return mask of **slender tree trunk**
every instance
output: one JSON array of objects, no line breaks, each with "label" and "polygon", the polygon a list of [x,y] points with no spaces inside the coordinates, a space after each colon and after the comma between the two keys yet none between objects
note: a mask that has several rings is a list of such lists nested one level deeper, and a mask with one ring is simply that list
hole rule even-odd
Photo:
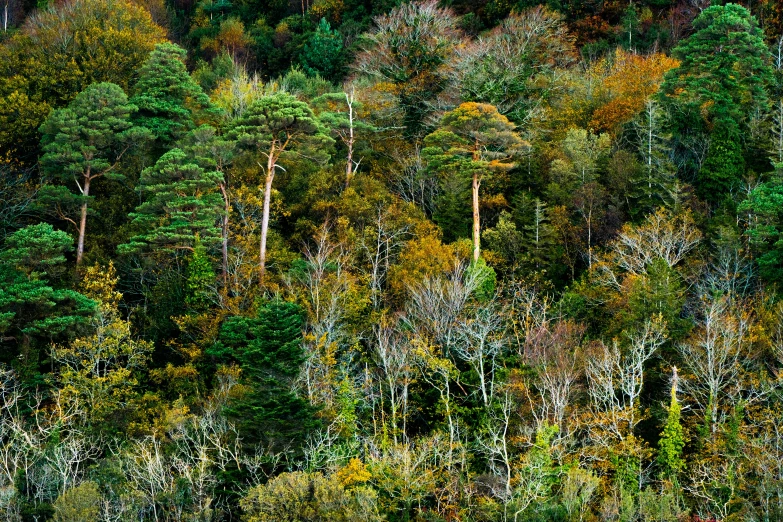
[{"label": "slender tree trunk", "polygon": [[275,165],[274,146],[268,157],[265,186],[262,223],[259,262],[259,285],[264,286],[266,253],[266,247],[269,218],[271,199],[271,190],[274,177]]},{"label": "slender tree trunk", "polygon": [[[88,205],[86,199],[82,204],[78,234],[77,249],[77,255],[76,262],[77,266],[81,264],[84,251],[84,243],[86,231],[87,217],[87,209]],[[88,173],[84,180],[84,184],[82,188],[82,194],[85,198],[89,196],[91,177],[88,170]]]},{"label": "slender tree trunk", "polygon": [[229,218],[230,202],[226,185],[223,182],[220,187],[224,202],[224,215],[222,219],[222,225],[221,229],[222,235],[222,243],[221,247],[222,253],[222,277],[224,289],[227,289],[228,281],[228,247],[230,223]]},{"label": "slender tree trunk", "polygon": [[350,97],[346,92],[346,100],[348,108],[349,118],[349,138],[346,143],[348,149],[346,167],[346,178],[345,187],[347,189],[353,176],[353,148],[355,139],[354,135],[353,114],[353,91]]},{"label": "slender tree trunk", "polygon": [[480,184],[478,172],[474,172],[472,184],[472,195],[473,217],[473,260],[478,261],[480,254],[480,225],[479,202],[479,190]]}]

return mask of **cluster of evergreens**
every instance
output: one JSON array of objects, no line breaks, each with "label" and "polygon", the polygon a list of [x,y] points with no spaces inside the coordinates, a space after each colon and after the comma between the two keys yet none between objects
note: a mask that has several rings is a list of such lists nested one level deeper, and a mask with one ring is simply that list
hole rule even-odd
[{"label": "cluster of evergreens", "polygon": [[11,521],[266,521],[771,521],[783,518],[783,39],[783,3],[767,0],[736,4],[695,0],[518,1],[278,0],[2,0],[0,48],[0,519]]}]

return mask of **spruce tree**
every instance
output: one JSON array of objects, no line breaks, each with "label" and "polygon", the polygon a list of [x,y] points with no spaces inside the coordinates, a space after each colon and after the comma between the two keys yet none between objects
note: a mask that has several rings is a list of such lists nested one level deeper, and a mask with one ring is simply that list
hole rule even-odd
[{"label": "spruce tree", "polygon": [[279,450],[289,446],[296,448],[303,443],[307,434],[317,426],[313,407],[293,391],[293,385],[299,375],[305,356],[302,345],[304,317],[303,310],[297,304],[274,299],[259,307],[256,317],[232,317],[226,320],[221,328],[218,342],[207,352],[219,362],[237,362],[241,368],[247,392],[228,406],[228,414],[237,421],[242,439],[249,443],[260,443],[275,450]]}]

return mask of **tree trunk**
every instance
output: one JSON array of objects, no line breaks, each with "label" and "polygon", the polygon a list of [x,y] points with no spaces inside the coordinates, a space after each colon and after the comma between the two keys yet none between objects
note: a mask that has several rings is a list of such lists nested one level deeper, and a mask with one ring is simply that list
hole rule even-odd
[{"label": "tree trunk", "polygon": [[[77,266],[81,264],[84,251],[84,243],[86,231],[87,217],[87,208],[88,206],[86,198],[82,204],[78,234],[77,251],[77,255],[76,262]],[[85,178],[82,190],[82,194],[85,198],[89,196],[90,184],[91,178],[89,174]]]},{"label": "tree trunk", "polygon": [[478,261],[480,254],[480,225],[479,202],[479,189],[480,183],[478,175],[478,172],[474,172],[472,184],[472,195],[473,217],[473,260]]},{"label": "tree trunk", "polygon": [[266,253],[266,245],[269,219],[271,196],[271,190],[274,177],[275,166],[274,153],[274,148],[270,153],[268,158],[266,176],[264,198],[261,236],[259,262],[259,285],[264,286]]},{"label": "tree trunk", "polygon": [[225,184],[220,184],[220,189],[223,197],[224,205],[224,215],[222,219],[221,234],[222,232],[222,243],[221,247],[222,255],[222,276],[224,289],[227,289],[228,281],[228,251],[229,229],[229,220],[230,202],[228,196],[227,188]]},{"label": "tree trunk", "polygon": [[353,114],[353,93],[349,96],[346,92],[346,101],[348,106],[349,118],[349,138],[346,143],[348,151],[347,152],[346,177],[345,188],[347,189],[353,176],[353,148],[355,139],[354,135]]}]

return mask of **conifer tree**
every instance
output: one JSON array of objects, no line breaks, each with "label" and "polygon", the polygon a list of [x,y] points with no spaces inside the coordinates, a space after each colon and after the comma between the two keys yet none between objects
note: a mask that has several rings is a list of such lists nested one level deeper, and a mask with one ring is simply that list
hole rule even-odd
[{"label": "conifer tree", "polygon": [[427,136],[422,154],[429,164],[429,169],[443,178],[458,176],[471,179],[471,186],[473,221],[472,229],[473,245],[473,258],[476,262],[480,255],[480,203],[479,190],[482,182],[494,175],[499,175],[507,172],[515,166],[513,159],[520,151],[525,143],[514,130],[515,126],[492,105],[469,102],[464,103],[454,110],[444,115],[438,130]]},{"label": "conifer tree", "polygon": [[297,396],[293,389],[293,385],[305,360],[302,344],[304,317],[303,310],[297,304],[275,299],[260,306],[255,317],[232,317],[226,320],[221,328],[218,343],[207,352],[219,361],[239,363],[247,389],[246,393],[229,405],[228,413],[237,421],[241,436],[248,442],[262,442],[264,446],[279,450],[290,445],[296,447],[302,444],[305,436],[318,424],[313,417],[314,409],[307,401]]},{"label": "conifer tree", "polygon": [[[285,170],[281,164],[294,152],[309,148],[309,157],[316,159],[324,159],[329,157],[325,151],[333,142],[320,122],[314,115],[307,103],[298,100],[290,94],[280,92],[257,100],[235,121],[229,135],[241,147],[257,156],[258,165],[264,170],[264,191],[263,212],[259,253],[259,284],[263,285],[266,266],[266,248],[273,181],[278,169]],[[267,160],[264,169],[261,159]]]},{"label": "conifer tree", "polygon": [[150,130],[160,146],[167,147],[180,138],[187,132],[194,128],[196,119],[213,113],[209,99],[198,84],[189,75],[184,62],[186,51],[173,43],[165,42],[157,45],[139,71],[139,79],[134,88],[135,93],[130,101],[139,108],[135,118],[138,124]]},{"label": "conifer tree", "polygon": [[148,131],[132,125],[129,117],[137,110],[119,86],[109,83],[92,84],[82,92],[65,108],[54,111],[40,128],[44,153],[41,159],[41,165],[44,171],[68,184],[75,183],[77,191],[76,195],[64,187],[52,187],[47,196],[57,203],[77,203],[79,207],[78,221],[64,214],[60,215],[75,226],[78,232],[76,260],[78,266],[83,258],[91,184],[102,177],[122,178],[121,174],[117,172],[119,162],[128,149],[149,139]]},{"label": "conifer tree", "polygon": [[95,302],[79,292],[65,288],[61,279],[65,272],[66,254],[73,251],[73,240],[67,233],[55,230],[48,224],[41,223],[18,230],[8,238],[0,255],[0,348],[0,361],[17,365],[24,377],[30,378],[38,369],[40,350],[45,342],[76,331],[80,325],[84,325],[95,309]]},{"label": "conifer tree", "polygon": [[[702,11],[693,23],[695,33],[681,42],[672,52],[673,56],[681,61],[681,65],[667,74],[661,89],[662,99],[666,104],[677,107],[677,117],[671,119],[671,128],[677,152],[684,158],[680,160],[692,170],[697,170],[700,184],[698,188],[705,198],[717,203],[730,189],[738,185],[744,172],[741,141],[748,128],[749,116],[758,109],[765,111],[769,102],[766,88],[772,81],[771,57],[756,19],[742,6],[730,3],[725,5],[714,5]],[[703,142],[710,142],[706,157],[703,161],[694,152]]]},{"label": "conifer tree", "polygon": [[144,200],[131,215],[134,224],[140,232],[132,238],[129,243],[118,248],[123,253],[143,251],[149,248],[170,252],[178,250],[192,250],[199,239],[206,247],[219,243],[221,236],[219,221],[223,211],[223,202],[217,187],[223,178],[219,172],[206,170],[197,164],[180,149],[173,149],[161,157],[155,165],[144,170],[140,182],[140,189]]},{"label": "conifer tree", "polygon": [[342,36],[335,30],[331,29],[329,22],[322,18],[316,30],[304,46],[300,59],[304,71],[312,76],[319,75],[325,79],[339,82],[343,68],[343,45]]},{"label": "conifer tree", "polygon": [[677,368],[673,367],[673,380],[671,390],[671,399],[666,423],[659,442],[659,448],[658,461],[665,477],[673,482],[676,482],[677,476],[685,467],[685,463],[682,457],[682,453],[685,445],[685,436],[683,428],[680,422],[681,408],[677,398],[677,385],[678,381]]}]

